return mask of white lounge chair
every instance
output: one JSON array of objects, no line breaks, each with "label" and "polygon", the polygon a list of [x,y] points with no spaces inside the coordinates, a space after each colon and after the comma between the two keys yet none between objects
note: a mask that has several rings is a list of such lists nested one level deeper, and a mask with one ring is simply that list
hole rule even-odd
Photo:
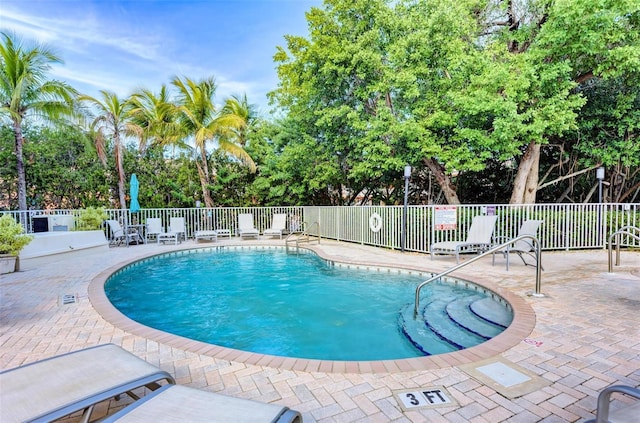
[{"label": "white lounge chair", "polygon": [[[2,405],[0,415],[0,422],[47,422],[60,419],[73,413],[83,411],[82,422],[89,422],[95,405],[126,393],[135,400],[132,404],[101,421],[140,422],[256,422],[301,423],[302,419],[299,413],[281,405],[271,404],[236,398],[176,385],[172,376],[116,345],[106,344],[58,356],[0,372],[0,388],[2,392]],[[132,391],[145,386],[152,391],[141,398]]]},{"label": "white lounge chair", "polygon": [[[506,259],[506,270],[509,270],[510,260],[510,255],[513,253],[517,254],[521,259],[525,265],[535,266],[537,264],[534,252],[535,251],[535,247],[531,239],[523,239],[517,241],[506,248],[493,253],[492,261],[492,265],[495,264],[495,256],[497,253],[503,255]],[[541,220],[525,220],[519,229],[517,236],[528,235],[536,236],[537,232],[543,221]],[[523,255],[530,255],[534,260],[534,264],[528,264]],[[508,239],[497,238],[496,242],[500,243],[508,241]]]},{"label": "white lounge chair", "polygon": [[137,230],[131,229],[125,231],[117,220],[107,220],[106,223],[108,224],[110,231],[109,245],[119,245],[123,243],[128,246],[132,242],[140,243],[141,237]]},{"label": "white lounge chair", "polygon": [[158,235],[164,232],[161,218],[148,218],[146,221],[146,230],[145,235],[147,242],[152,238],[157,241]]},{"label": "white lounge chair", "polygon": [[255,238],[257,239],[259,235],[259,231],[255,227],[253,221],[253,215],[249,213],[247,214],[238,214],[238,233],[241,238]]},{"label": "white lounge chair", "polygon": [[434,254],[455,254],[456,258],[456,263],[459,263],[459,253],[479,252],[486,251],[491,245],[493,233],[497,219],[496,215],[489,216],[479,215],[474,217],[465,241],[452,241],[438,242],[431,245],[430,251],[431,259],[433,259]]},{"label": "white lounge chair", "polygon": [[171,217],[170,222],[169,231],[161,233],[157,235],[157,239],[158,243],[162,242],[173,241],[176,245],[184,239],[186,242],[186,231],[184,218],[178,217]]},{"label": "white lounge chair", "polygon": [[1,372],[0,377],[0,389],[2,393],[2,405],[0,409],[0,422],[49,421],[56,420],[73,413],[84,410],[84,417],[88,422],[95,405],[114,397],[127,393],[134,399],[138,398],[131,390],[145,386],[151,389],[158,389],[161,381],[175,383],[172,376],[132,354],[113,344],[106,344],[50,358]]},{"label": "white lounge chair", "polygon": [[239,423],[269,422],[278,423],[302,423],[302,417],[298,412],[277,404],[271,404],[232,397],[178,385],[167,385],[155,391],[102,421],[104,423],[110,423],[117,422],[122,423],[171,422],[180,423],[184,422],[197,423],[226,423],[230,422]]},{"label": "white lounge chair", "polygon": [[263,236],[279,236],[280,239],[282,239],[282,235],[284,230],[286,230],[286,224],[287,214],[274,214],[271,227],[263,231]]}]

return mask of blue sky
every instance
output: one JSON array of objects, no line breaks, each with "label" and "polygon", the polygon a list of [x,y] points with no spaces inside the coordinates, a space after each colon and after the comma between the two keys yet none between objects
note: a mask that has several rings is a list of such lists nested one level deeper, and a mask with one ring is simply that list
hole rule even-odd
[{"label": "blue sky", "polygon": [[64,80],[83,93],[95,96],[103,89],[113,91],[124,98],[140,87],[158,91],[162,83],[168,84],[173,76],[185,76],[195,79],[213,76],[218,84],[216,101],[221,103],[226,96],[247,94],[249,102],[256,104],[263,115],[268,111],[266,93],[276,88],[278,82],[273,57],[277,46],[286,46],[284,34],[307,36],[306,11],[322,5],[322,0],[134,0],[127,1],[105,0],[2,0],[0,6],[0,30],[15,32],[23,39],[47,44],[64,60],[65,64],[54,66],[50,75],[55,79]]}]

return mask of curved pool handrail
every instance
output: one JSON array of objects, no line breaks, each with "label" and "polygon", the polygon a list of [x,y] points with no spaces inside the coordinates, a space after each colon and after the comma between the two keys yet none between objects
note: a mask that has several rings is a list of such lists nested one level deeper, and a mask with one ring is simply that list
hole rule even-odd
[{"label": "curved pool handrail", "polygon": [[[608,273],[613,273],[612,256],[612,242],[614,237],[616,237],[616,266],[620,265],[620,244],[619,240],[621,235],[626,235],[640,241],[640,228],[632,225],[629,225],[622,227],[615,232],[610,235],[608,241]],[[639,236],[632,232],[632,230],[639,233]]]},{"label": "curved pool handrail", "polygon": [[[309,231],[307,228],[307,222],[302,222],[302,229],[303,229],[301,233],[297,232],[293,232],[288,235],[285,239],[285,245],[288,249],[289,242],[295,242],[296,249],[300,243],[304,238],[307,243],[311,242]],[[310,225],[317,228],[317,234],[318,232],[317,239],[319,245],[321,240],[319,224],[318,222],[314,222]],[[295,239],[290,239],[294,236],[295,234]]]},{"label": "curved pool handrail", "polygon": [[534,296],[542,297],[541,288],[541,252],[540,243],[537,237],[533,235],[525,234],[511,239],[503,243],[493,247],[486,251],[474,257],[469,260],[459,264],[440,273],[419,284],[415,292],[414,319],[416,319],[418,314],[420,290],[427,284],[476,261],[483,257],[503,249],[506,247],[508,252],[508,247],[517,241],[530,238],[535,249],[536,259],[536,280],[535,293],[531,294]]}]

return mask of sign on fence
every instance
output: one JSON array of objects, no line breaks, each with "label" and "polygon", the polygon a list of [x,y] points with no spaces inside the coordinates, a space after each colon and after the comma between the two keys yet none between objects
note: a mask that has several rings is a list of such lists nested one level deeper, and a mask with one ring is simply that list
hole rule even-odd
[{"label": "sign on fence", "polygon": [[434,226],[436,230],[456,230],[457,214],[457,206],[436,206],[434,211],[434,215],[435,219]]}]

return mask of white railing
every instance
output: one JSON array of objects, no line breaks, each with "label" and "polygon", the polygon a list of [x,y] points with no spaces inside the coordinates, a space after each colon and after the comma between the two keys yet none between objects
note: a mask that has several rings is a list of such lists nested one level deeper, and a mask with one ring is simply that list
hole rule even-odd
[{"label": "white railing", "polygon": [[[491,214],[498,215],[494,237],[515,238],[518,234],[518,230],[522,222],[527,219],[544,220],[537,235],[544,250],[563,250],[597,248],[606,248],[606,236],[622,226],[637,225],[640,221],[640,204],[536,204],[532,205],[462,205],[456,207],[456,228],[452,230],[437,230],[435,206],[408,206],[407,211],[407,221],[405,251],[428,252],[431,243],[443,241],[461,241],[465,238],[474,215]],[[395,249],[402,249],[401,240],[403,206],[331,207],[310,207],[304,207],[304,220],[320,222],[321,237]],[[382,221],[381,229],[377,232],[371,229],[369,220],[373,214],[379,215]],[[625,246],[640,247],[640,243],[628,240]]]},{"label": "white railing", "polygon": [[[461,241],[465,238],[473,217],[480,214],[497,214],[498,218],[494,237],[515,238],[522,221],[529,219],[544,220],[537,235],[543,250],[565,250],[599,248],[606,248],[608,236],[620,228],[626,226],[640,226],[640,204],[545,204],[523,205],[461,205],[456,207],[454,230],[438,230],[436,226],[436,206],[411,206],[407,207],[405,250],[427,253],[432,243],[442,241]],[[309,235],[393,249],[401,249],[403,206],[329,207],[314,206],[294,207],[191,208],[165,209],[143,209],[133,215],[127,210],[111,209],[106,211],[110,219],[115,219],[124,224],[144,223],[147,218],[161,218],[166,230],[171,217],[185,217],[187,237],[192,237],[196,230],[229,229],[235,234],[237,227],[237,216],[241,213],[253,213],[255,226],[260,232],[271,226],[273,214],[285,212],[288,216],[287,229],[292,232],[299,231],[304,223],[318,222],[318,226],[310,227]],[[30,232],[35,232],[37,226],[47,219],[51,230],[72,230],[69,223],[80,215],[81,210],[35,210],[2,212],[12,214]],[[627,237],[622,247],[640,247],[640,241]],[[381,225],[372,230],[370,219],[373,214],[379,214]]]}]

